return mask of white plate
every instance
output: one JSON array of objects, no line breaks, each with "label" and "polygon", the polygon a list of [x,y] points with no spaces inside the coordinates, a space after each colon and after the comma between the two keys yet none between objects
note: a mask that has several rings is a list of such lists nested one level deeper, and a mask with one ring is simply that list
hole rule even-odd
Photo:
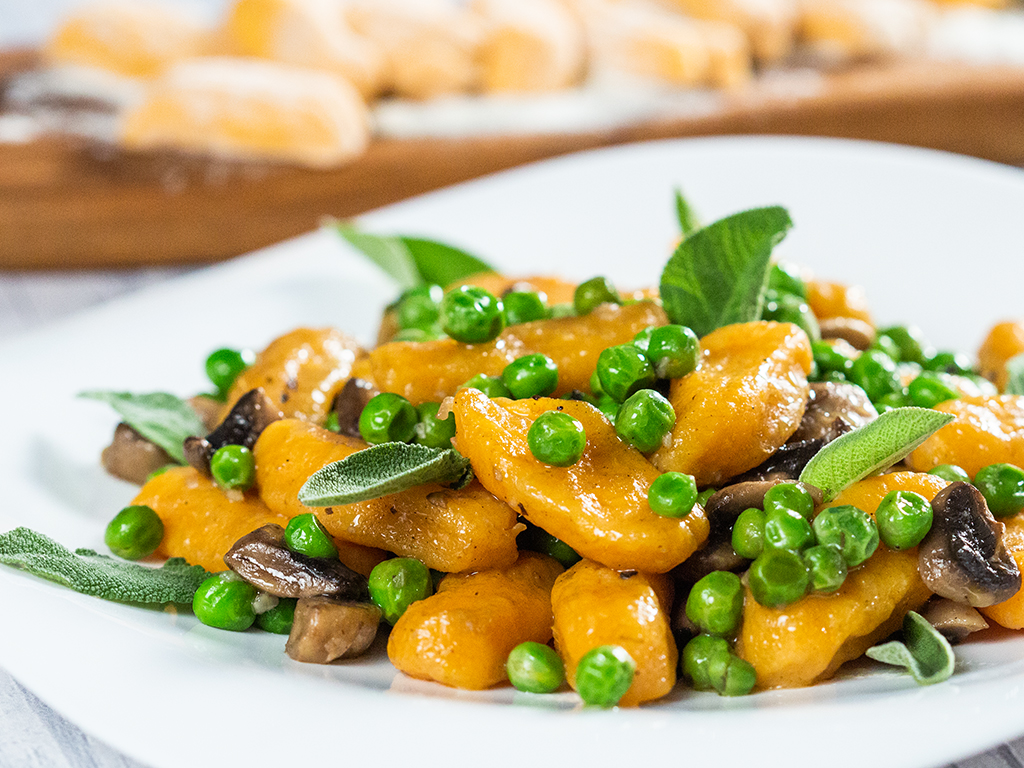
[{"label": "white plate", "polygon": [[[570,694],[536,698],[506,690],[465,694],[398,677],[386,661],[361,660],[331,668],[296,664],[284,657],[282,637],[258,633],[232,634],[199,626],[194,618],[118,605],[79,595],[9,569],[0,569],[5,621],[0,636],[0,664],[70,719],[124,752],[155,766],[252,763],[282,765],[317,759],[358,766],[377,761],[455,766],[622,765],[651,761],[729,765],[752,759],[764,766],[937,766],[986,748],[1024,731],[1024,639],[1008,635],[959,649],[957,674],[946,684],[921,689],[899,673],[860,666],[840,680],[805,690],[763,693],[735,700],[681,690],[667,702],[633,711],[581,711]],[[865,285],[880,321],[916,320],[937,344],[973,350],[992,321],[1020,312],[1021,212],[1024,208],[1024,175],[1013,170],[948,155],[876,145],[795,139],[707,139],[631,146],[567,157],[445,190],[365,216],[370,228],[433,235],[461,244],[513,272],[560,272],[580,279],[602,273],[625,285],[654,284],[675,235],[671,190],[680,184],[708,220],[751,206],[779,203],[789,207],[797,226],[783,247],[788,257],[828,276]],[[71,546],[102,548],[102,527],[134,490],[104,475],[97,461],[116,419],[99,404],[73,399],[87,388],[164,389],[186,394],[204,387],[200,368],[206,352],[220,345],[258,346],[297,324],[335,323],[369,340],[391,287],[329,234],[318,232],[110,304],[0,348],[0,400],[6,408],[0,456],[0,530],[27,524]]]}]

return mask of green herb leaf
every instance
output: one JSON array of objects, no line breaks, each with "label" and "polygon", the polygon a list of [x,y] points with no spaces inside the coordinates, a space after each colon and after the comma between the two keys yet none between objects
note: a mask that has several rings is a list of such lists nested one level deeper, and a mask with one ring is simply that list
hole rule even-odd
[{"label": "green herb leaf", "polygon": [[461,489],[471,478],[469,461],[452,449],[437,449],[415,444],[391,442],[369,447],[324,467],[309,477],[298,493],[298,500],[307,506],[323,507],[339,504],[347,504],[392,494],[420,485],[430,483],[452,484]]},{"label": "green herb leaf", "polygon": [[191,603],[195,592],[209,574],[200,566],[190,566],[182,558],[172,558],[159,568],[151,568],[132,562],[115,559],[88,549],[79,549],[73,552],[44,535],[27,528],[20,527],[0,535],[0,563],[22,569],[82,593],[120,602],[161,604],[172,603]]},{"label": "green herb leaf", "polygon": [[80,392],[79,397],[97,400],[109,404],[120,416],[127,423],[144,437],[160,447],[179,463],[185,463],[182,444],[187,437],[206,434],[207,430],[199,417],[188,403],[171,394],[163,393],[134,394],[126,392],[98,391]]},{"label": "green herb leaf", "polygon": [[903,642],[893,641],[869,648],[866,652],[867,657],[883,663],[907,668],[919,684],[928,685],[944,681],[950,677],[954,670],[955,660],[953,651],[948,641],[927,620],[912,610],[906,616],[903,623]]},{"label": "green herb leaf", "polygon": [[690,327],[701,338],[721,326],[760,319],[763,307],[772,250],[781,241],[793,225],[788,212],[782,207],[769,207],[742,212],[716,222],[695,232],[681,243],[667,264],[661,277],[660,294],[670,322]]},{"label": "green herb leaf", "polygon": [[1012,358],[1006,363],[1006,367],[1009,377],[1007,385],[1005,389],[1005,394],[1018,395],[1024,395],[1024,354],[1020,354]]},{"label": "green herb leaf", "polygon": [[348,223],[340,223],[335,226],[338,233],[394,279],[404,290],[423,284],[437,284],[445,286],[474,274],[495,271],[492,267],[476,257],[458,248],[428,239],[399,236],[386,236],[364,233]]},{"label": "green herb leaf", "polygon": [[817,453],[805,467],[799,480],[822,489],[825,501],[833,499],[845,488],[875,472],[885,469],[902,460],[937,430],[954,420],[954,416],[927,408],[903,407],[886,412],[873,421],[840,437],[829,443]]},{"label": "green herb leaf", "polygon": [[688,237],[700,229],[702,226],[698,217],[690,204],[684,196],[681,190],[677,188],[675,191],[675,206],[677,219],[682,233],[684,237]]}]

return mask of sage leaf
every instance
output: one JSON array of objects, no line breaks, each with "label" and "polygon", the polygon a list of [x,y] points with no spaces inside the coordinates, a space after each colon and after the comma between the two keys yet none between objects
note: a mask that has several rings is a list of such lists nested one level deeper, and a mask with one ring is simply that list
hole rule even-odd
[{"label": "sage leaf", "polygon": [[346,504],[377,498],[428,483],[438,483],[462,487],[471,479],[469,461],[452,449],[438,449],[415,444],[390,442],[369,447],[324,467],[309,477],[298,493],[298,500],[307,506],[318,507]]},{"label": "sage leaf", "polygon": [[660,294],[670,322],[690,327],[700,338],[723,325],[753,321],[761,318],[772,251],[793,225],[787,210],[780,207],[768,207],[741,212],[704,227],[683,240],[667,263],[661,278]]},{"label": "sage leaf", "polygon": [[1005,393],[1013,395],[1024,396],[1024,353],[1011,358],[1006,364],[1009,379],[1005,389]]},{"label": "sage leaf", "polygon": [[99,554],[90,549],[78,549],[73,552],[43,534],[24,527],[20,527],[0,535],[0,563],[18,568],[83,593],[114,601],[132,603],[163,604],[173,603],[190,604],[198,587],[209,575],[203,567],[188,565],[183,558],[172,558],[160,567],[153,568]]},{"label": "sage leaf", "polygon": [[905,407],[894,409],[882,414],[875,420],[836,439],[825,446],[808,462],[800,476],[800,481],[817,487],[823,491],[825,502],[835,498],[842,490],[873,473],[885,469],[902,460],[937,430],[954,420],[954,416],[926,408]]},{"label": "sage leaf", "polygon": [[182,446],[185,439],[195,435],[205,435],[207,431],[203,423],[192,407],[185,401],[171,394],[159,392],[144,394],[135,394],[127,392],[99,391],[80,392],[79,397],[96,400],[109,404],[126,423],[147,439],[160,447],[179,463],[184,464],[185,460]]},{"label": "sage leaf", "polygon": [[701,228],[701,222],[690,204],[683,194],[681,190],[677,188],[674,193],[675,197],[675,204],[676,216],[682,233],[685,238],[690,236]]},{"label": "sage leaf", "polygon": [[867,657],[883,663],[908,669],[916,682],[922,685],[929,685],[947,680],[954,671],[955,657],[949,642],[926,619],[912,610],[905,617],[903,623],[903,641],[893,641],[869,648],[866,652]]},{"label": "sage leaf", "polygon": [[337,232],[347,241],[366,256],[391,277],[405,290],[424,284],[437,284],[445,286],[478,273],[495,271],[492,267],[480,259],[456,247],[428,239],[403,236],[376,235],[364,232],[347,223],[338,223],[336,227]]}]

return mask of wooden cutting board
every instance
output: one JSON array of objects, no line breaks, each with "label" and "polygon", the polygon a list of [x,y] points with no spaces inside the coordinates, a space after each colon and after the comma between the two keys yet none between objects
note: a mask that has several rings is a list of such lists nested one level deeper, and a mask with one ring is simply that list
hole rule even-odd
[{"label": "wooden cutting board", "polygon": [[[862,68],[830,76],[822,92],[801,96],[735,94],[720,111],[699,117],[646,122],[624,129],[588,133],[449,140],[377,140],[357,163],[336,170],[318,171],[290,168],[232,169],[163,156],[130,156],[100,152],[82,143],[55,138],[0,145],[0,269],[66,268],[207,262],[231,257],[312,229],[324,216],[347,217],[420,193],[524,163],[584,149],[658,138],[756,133],[845,137],[901,143],[947,150],[1008,163],[1024,163],[1024,68],[926,63],[906,63]],[[0,73],[28,65],[30,55],[0,52]]]}]

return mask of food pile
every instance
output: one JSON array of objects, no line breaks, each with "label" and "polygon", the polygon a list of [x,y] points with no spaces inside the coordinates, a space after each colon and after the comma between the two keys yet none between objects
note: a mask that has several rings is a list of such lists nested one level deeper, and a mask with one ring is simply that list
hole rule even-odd
[{"label": "food pile", "polygon": [[[707,111],[707,100],[678,102],[679,92],[733,93],[788,67],[822,71],[839,65],[904,57],[961,57],[972,44],[984,60],[1002,55],[996,48],[1022,49],[1024,34],[1004,34],[1020,20],[999,0],[492,0],[235,0],[216,24],[200,24],[175,6],[133,1],[86,5],[66,17],[43,51],[50,79],[42,79],[42,102],[55,91],[78,98],[107,100],[116,113],[116,126],[107,138],[130,150],[169,150],[324,167],[338,166],[361,156],[374,133],[414,137],[424,131],[514,133],[613,127],[644,118],[666,117],[682,107]],[[412,106],[426,101],[440,105],[434,112]],[[531,98],[562,93],[566,99]]]},{"label": "food pile", "polygon": [[[952,645],[991,624],[1024,629],[1024,323],[997,324],[973,361],[959,353],[934,350],[910,325],[876,329],[858,289],[808,278],[771,255],[792,224],[784,208],[753,209],[701,227],[680,195],[681,240],[656,289],[624,293],[600,276],[577,284],[557,278],[501,276],[471,254],[432,241],[338,228],[348,242],[404,277],[406,290],[385,313],[378,345],[369,351],[334,328],[291,330],[255,356],[227,348],[212,353],[205,366],[217,392],[185,402],[167,394],[86,393],[111,404],[124,419],[102,460],[108,470],[143,487],[107,528],[106,543],[122,559],[173,558],[158,570],[127,563],[136,579],[195,569],[186,587],[153,601],[190,602],[198,619],[216,628],[287,633],[286,652],[298,662],[331,663],[368,652],[379,633],[388,632],[387,657],[406,675],[460,688],[484,689],[510,682],[520,690],[543,694],[571,686],[588,706],[634,706],[666,696],[682,678],[688,686],[729,696],[826,681],[847,661],[864,656],[905,667],[921,683],[939,682],[953,673]],[[11,557],[9,535],[0,538],[0,561],[33,567]],[[89,552],[81,560],[113,562]]]}]

